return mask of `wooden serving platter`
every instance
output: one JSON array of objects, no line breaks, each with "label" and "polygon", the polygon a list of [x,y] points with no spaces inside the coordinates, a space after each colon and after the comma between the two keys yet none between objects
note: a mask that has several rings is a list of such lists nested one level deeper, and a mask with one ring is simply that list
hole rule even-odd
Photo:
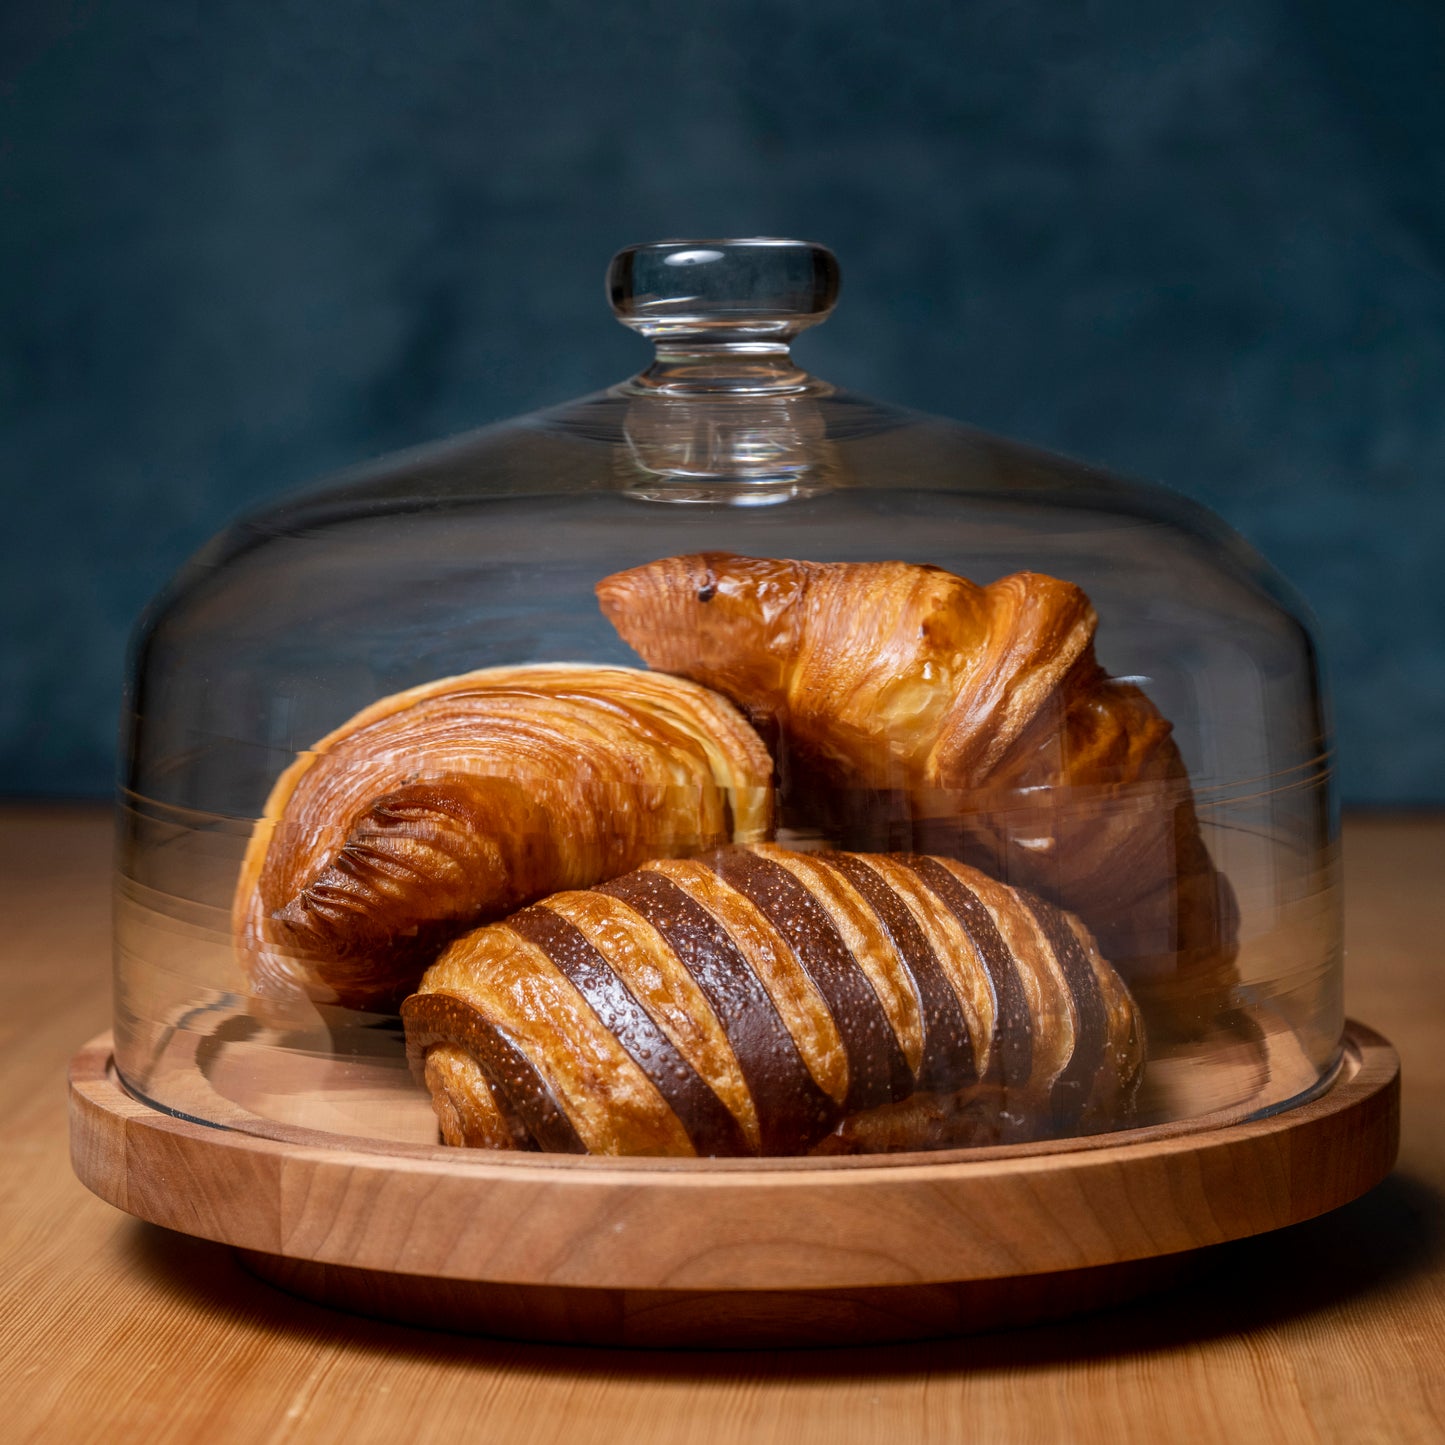
[{"label": "wooden serving platter", "polygon": [[996,1329],[1114,1303],[1177,1278],[1202,1248],[1297,1223],[1355,1199],[1388,1174],[1399,1146],[1399,1059],[1389,1042],[1351,1021],[1337,1078],[1314,1099],[1268,1117],[1207,1127],[1162,1125],[1083,1139],[950,1153],[829,1160],[671,1161],[487,1154],[298,1130],[280,1138],[178,1118],[130,1095],[115,1074],[108,1033],[73,1057],[70,1076],[71,1159],[79,1179],[103,1199],[147,1221],[233,1246],[250,1269],[297,1294],[366,1314],[511,1337],[618,1345],[730,1347],[854,1343]]}]

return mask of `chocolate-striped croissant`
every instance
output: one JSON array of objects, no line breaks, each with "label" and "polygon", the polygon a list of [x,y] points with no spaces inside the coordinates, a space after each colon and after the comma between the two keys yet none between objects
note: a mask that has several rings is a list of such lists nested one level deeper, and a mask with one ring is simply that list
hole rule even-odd
[{"label": "chocolate-striped croissant", "polygon": [[1142,1027],[1131,996],[1076,918],[953,860],[923,856],[796,852],[768,845],[717,849],[690,860],[659,860],[587,891],[562,892],[452,943],[402,1008],[410,1057],[428,1086],[446,1143],[614,1155],[725,1156],[932,1148],[1106,1128],[1128,1117],[1143,1058]]},{"label": "chocolate-striped croissant", "polygon": [[651,857],[691,853],[726,842],[765,840],[772,826],[772,761],[742,714],[715,692],[681,679],[624,667],[536,665],[483,670],[427,684],[377,701],[301,755],[277,780],[249,845],[235,896],[233,922],[241,961],[259,994],[274,996],[301,985],[313,998],[357,1008],[394,1008],[450,938],[543,894],[615,877]]},{"label": "chocolate-striped croissant", "polygon": [[[1140,689],[1105,674],[1093,655],[1096,614],[1080,587],[1045,575],[1019,572],[982,587],[938,568],[896,562],[819,564],[709,553],[668,558],[609,577],[596,587],[604,614],[651,666],[716,687],[780,737],[785,806],[837,815],[801,819],[867,837],[869,808],[889,821],[890,798],[904,800],[903,836],[947,838],[949,847],[1078,914],[1158,1017],[1185,1033],[1207,1022],[1232,986],[1237,918],[1231,889],[1216,871],[1200,835],[1189,782],[1169,724]],[[962,838],[929,829],[951,821]]]}]

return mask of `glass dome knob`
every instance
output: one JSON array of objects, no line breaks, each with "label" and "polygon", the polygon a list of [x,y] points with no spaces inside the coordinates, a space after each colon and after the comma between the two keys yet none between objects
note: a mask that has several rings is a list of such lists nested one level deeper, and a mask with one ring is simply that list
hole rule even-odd
[{"label": "glass dome knob", "polygon": [[789,239],[752,238],[661,242],[630,247],[618,253],[610,264],[607,281],[611,306],[622,323],[650,338],[722,343],[754,341],[783,341],[827,318],[836,301],[840,274],[834,255],[822,245]]},{"label": "glass dome knob", "polygon": [[837,299],[839,272],[835,257],[822,245],[783,238],[664,241],[627,248],[614,257],[607,272],[610,305],[621,322],[656,343],[654,364],[626,386],[629,391],[679,396],[826,393],[832,389],[793,365],[789,350],[792,337],[827,318]]}]

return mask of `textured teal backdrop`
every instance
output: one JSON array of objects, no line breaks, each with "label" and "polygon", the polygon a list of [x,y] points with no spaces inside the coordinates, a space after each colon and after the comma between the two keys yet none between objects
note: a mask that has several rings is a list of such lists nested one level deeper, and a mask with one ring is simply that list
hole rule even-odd
[{"label": "textured teal backdrop", "polygon": [[124,635],[149,593],[230,514],[332,467],[596,388],[638,367],[644,351],[606,316],[599,277],[616,246],[669,235],[794,233],[832,244],[844,265],[844,308],[801,348],[813,369],[844,383],[1167,482],[1217,508],[1291,577],[1317,611],[1334,683],[1346,797],[1357,802],[1445,800],[1445,517],[1445,6],[1420,0],[1236,0],[1054,4],[711,0],[707,5],[470,0],[10,2],[0,13],[0,382],[6,525],[0,533],[0,792],[87,795],[110,789]]}]

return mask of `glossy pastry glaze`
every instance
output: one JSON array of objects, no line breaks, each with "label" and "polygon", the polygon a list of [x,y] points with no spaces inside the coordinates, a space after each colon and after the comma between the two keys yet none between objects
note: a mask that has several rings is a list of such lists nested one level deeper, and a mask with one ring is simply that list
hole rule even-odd
[{"label": "glossy pastry glaze", "polygon": [[1214,867],[1200,835],[1189,782],[1168,722],[1138,688],[1108,676],[1093,657],[1096,614],[1080,587],[1039,573],[1016,573],[983,587],[937,568],[896,562],[823,564],[706,553],[668,558],[609,577],[596,588],[603,612],[650,666],[713,686],[744,707],[766,735],[778,735],[787,751],[793,802],[809,821],[867,837],[900,799],[909,828],[1078,914],[1164,1027],[1190,1033],[1225,1003],[1232,983],[1237,915],[1230,887]]},{"label": "glossy pastry glaze", "polygon": [[441,680],[379,701],[304,752],[276,783],[250,842],[235,895],[233,922],[240,958],[258,993],[275,996],[300,987],[317,1000],[361,1008],[394,1008],[450,938],[541,895],[614,877],[650,858],[693,853],[724,842],[764,840],[772,827],[772,759],[745,719],[718,694],[685,680],[623,667],[541,665],[485,670]]},{"label": "glossy pastry glaze", "polygon": [[912,855],[806,854],[766,845],[717,849],[690,860],[658,860],[586,892],[564,892],[453,942],[403,1006],[409,1052],[432,1097],[448,1144],[646,1155],[768,1155],[946,1147],[1112,1127],[1128,1115],[1144,1057],[1142,1026],[1133,1000],[1078,919],[953,860]]}]

